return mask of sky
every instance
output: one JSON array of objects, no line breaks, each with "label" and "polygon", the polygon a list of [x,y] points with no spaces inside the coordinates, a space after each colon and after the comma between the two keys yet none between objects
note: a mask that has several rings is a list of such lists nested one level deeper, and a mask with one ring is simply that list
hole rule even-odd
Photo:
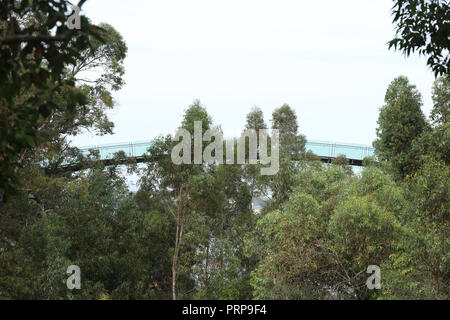
[{"label": "sky", "polygon": [[423,112],[428,116],[432,107],[431,92],[434,77],[424,57],[412,56],[405,58],[402,53],[389,50],[386,44],[395,34],[391,16],[392,0],[325,0],[317,1],[283,0],[166,0],[162,1],[144,0],[121,1],[117,0],[88,0],[81,11],[95,23],[107,22],[121,33],[128,47],[128,55],[125,61],[125,86],[114,95],[119,106],[107,113],[115,125],[114,134],[100,137],[87,132],[72,138],[73,145],[82,146],[149,140],[160,134],[174,134],[180,124],[184,110],[197,98],[206,107],[215,124],[221,125],[226,137],[238,136],[245,126],[246,116],[254,105],[263,110],[266,122],[269,126],[273,110],[287,102],[296,112],[300,131],[307,139],[370,145],[375,138],[379,108],[383,106],[385,93],[390,82],[399,75],[406,75],[423,95]]}]

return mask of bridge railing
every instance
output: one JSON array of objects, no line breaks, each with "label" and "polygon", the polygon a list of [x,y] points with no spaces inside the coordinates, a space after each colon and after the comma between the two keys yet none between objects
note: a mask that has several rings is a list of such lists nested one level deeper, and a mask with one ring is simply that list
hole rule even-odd
[{"label": "bridge railing", "polygon": [[[318,141],[311,140],[306,143],[306,149],[321,157],[333,158],[342,155],[349,159],[361,160],[368,156],[374,156],[374,148],[368,146],[355,144],[335,143],[332,142]],[[98,150],[100,154],[100,158],[104,160],[113,158],[114,153],[122,151],[129,157],[138,157],[144,155],[152,144],[152,141],[145,141],[143,142],[135,142],[116,144],[101,145],[84,147],[80,148],[83,154],[87,155],[91,149]]]},{"label": "bridge railing", "polygon": [[374,148],[367,146],[363,145],[351,144],[338,143],[319,141],[315,141],[311,140],[306,143],[306,150],[311,151],[315,154],[322,157],[328,157],[332,158],[340,155],[344,155],[349,159],[361,160],[366,157],[374,155]]},{"label": "bridge railing", "polygon": [[85,155],[89,154],[90,151],[93,150],[99,151],[100,159],[104,160],[105,159],[111,159],[115,153],[122,151],[126,154],[127,157],[132,157],[141,156],[145,154],[152,143],[152,141],[145,141],[147,142],[126,143],[114,144],[100,145],[96,145],[88,146],[80,148],[81,152]]}]

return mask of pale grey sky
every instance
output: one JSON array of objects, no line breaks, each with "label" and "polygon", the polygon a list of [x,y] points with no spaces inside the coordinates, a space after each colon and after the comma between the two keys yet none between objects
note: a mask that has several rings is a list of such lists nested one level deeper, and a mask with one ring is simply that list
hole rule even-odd
[{"label": "pale grey sky", "polygon": [[272,111],[286,102],[296,110],[301,132],[309,139],[366,144],[370,145],[374,139],[379,107],[383,105],[386,88],[396,76],[405,75],[417,86],[424,99],[423,110],[427,116],[431,109],[431,88],[434,78],[423,57],[404,58],[400,52],[389,51],[386,44],[394,35],[390,12],[392,0],[301,1],[297,0],[134,0],[130,1],[108,0],[89,0],[82,11],[96,23],[106,22],[114,26],[123,36],[129,48],[126,64],[125,87],[115,95],[120,106],[109,113],[116,126],[114,135],[99,137],[88,133],[72,138],[74,145],[80,146],[151,139],[159,134],[175,133],[185,109],[195,99],[200,99],[217,124],[221,124],[226,136],[237,136],[244,126],[246,115],[254,105],[261,108],[269,125]]}]

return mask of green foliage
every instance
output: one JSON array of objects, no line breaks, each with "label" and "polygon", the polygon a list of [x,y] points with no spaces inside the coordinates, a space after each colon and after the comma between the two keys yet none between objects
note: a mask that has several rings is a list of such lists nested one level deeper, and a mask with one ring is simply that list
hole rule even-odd
[{"label": "green foliage", "polygon": [[[94,60],[91,64],[78,60],[77,77],[91,68],[100,68],[103,74],[92,83],[79,79],[73,88],[87,99],[83,107],[53,110],[51,118],[36,137],[37,144],[27,152],[17,176],[24,189],[0,205],[0,299],[425,299],[448,299],[450,272],[449,239],[449,197],[450,173],[448,165],[448,79],[443,77],[436,81],[433,92],[432,124],[428,124],[420,110],[420,94],[404,77],[396,78],[388,88],[385,105],[380,111],[376,157],[364,159],[364,169],[353,172],[345,156],[339,156],[330,164],[323,164],[315,154],[304,152],[304,137],[299,134],[295,112],[287,104],[273,112],[273,127],[281,130],[280,170],[276,175],[260,177],[260,165],[220,164],[174,165],[170,155],[176,143],[171,136],[158,137],[149,149],[143,166],[127,160],[125,153],[118,153],[107,166],[99,160],[98,151],[83,156],[66,142],[66,136],[87,128],[101,134],[111,133],[112,127],[104,112],[114,106],[113,91],[121,87],[126,46],[118,33],[109,25],[102,25],[106,42],[92,41],[84,56]],[[203,132],[214,125],[205,107],[196,101],[185,110],[181,126],[193,133],[195,121],[202,121]],[[73,264],[81,266],[83,288],[71,291],[66,288],[67,267]],[[368,265],[381,266],[381,290],[369,290],[366,285]],[[129,192],[120,169],[124,162],[128,173],[135,172],[139,177],[139,190],[133,194]],[[253,109],[247,117],[246,128],[266,129],[261,109]],[[262,196],[267,205],[258,213],[252,211],[252,199]],[[60,168],[67,162],[78,162],[81,170],[67,174]],[[64,96],[60,96],[60,106],[64,105]]]},{"label": "green foliage", "polygon": [[345,170],[346,174],[350,176],[353,175],[353,171],[352,167],[347,163],[349,163],[348,160],[345,155],[339,155],[333,159],[332,164],[337,166],[341,166]]},{"label": "green foliage", "polygon": [[450,168],[442,162],[428,158],[424,167],[406,182],[405,189],[408,207],[404,217],[405,223],[405,231],[404,236],[397,244],[399,248],[398,253],[394,254],[386,266],[388,276],[391,281],[387,282],[383,294],[388,298],[431,299],[448,299],[449,294],[448,287],[450,276],[450,258],[448,251],[450,243],[448,237],[450,230],[450,222],[449,218],[450,206],[449,190],[450,180]]},{"label": "green foliage", "polygon": [[389,48],[399,49],[407,56],[416,51],[420,54],[424,55],[428,57],[427,63],[436,76],[450,73],[449,65],[450,61],[449,51],[450,49],[450,43],[448,35],[450,34],[450,6],[447,0],[442,1],[438,0],[394,0],[395,4],[392,11],[394,17],[392,22],[396,24],[396,38],[388,42]]},{"label": "green foliage", "polygon": [[247,116],[246,120],[246,124],[245,128],[248,129],[253,129],[257,130],[262,129],[267,129],[267,126],[264,120],[264,116],[262,111],[261,109],[257,107],[253,107],[250,112]]},{"label": "green foliage", "polygon": [[418,154],[412,151],[413,140],[419,137],[429,127],[421,110],[422,103],[420,94],[414,85],[411,85],[406,77],[400,76],[391,82],[387,90],[385,98],[385,104],[380,110],[377,131],[377,139],[373,144],[375,148],[376,155],[380,161],[388,161],[394,174],[398,177],[403,178],[415,171],[418,167]]},{"label": "green foliage", "polygon": [[[248,183],[252,193],[252,196],[261,196],[266,191],[264,187],[265,185],[264,177],[260,176],[261,165],[257,165],[245,166],[244,168],[245,174],[245,178]],[[245,129],[248,130],[252,129],[256,130],[257,138],[257,156],[260,160],[260,155],[259,151],[260,145],[259,134],[261,129],[266,129],[268,128],[264,120],[264,116],[262,110],[257,107],[253,107],[247,115]],[[245,159],[248,163],[249,159],[249,149],[247,149],[249,145],[249,139],[247,136],[246,139]],[[270,137],[268,137],[268,145],[270,145]]]},{"label": "green foliage", "polygon": [[[55,3],[39,0],[31,1],[7,1],[1,6],[0,13],[0,77],[0,191],[5,198],[15,191],[18,182],[17,169],[21,164],[20,153],[29,148],[35,147],[38,131],[43,122],[51,115],[54,110],[67,110],[71,111],[87,103],[86,97],[75,85],[75,79],[66,75],[65,69],[76,64],[76,59],[80,58],[83,51],[88,49],[90,45],[90,39],[95,38],[102,42],[99,32],[100,29],[90,24],[86,17],[81,16],[81,30],[74,32],[68,29],[65,23],[68,18],[69,1],[62,1]],[[56,29],[56,35],[49,34],[51,29]],[[54,40],[60,36],[62,40]],[[62,106],[61,101],[66,102]]]},{"label": "green foliage", "polygon": [[[1,262],[9,261],[8,255],[19,255],[18,261],[13,261],[12,265],[17,267],[27,260],[25,266],[33,268],[31,273],[25,277],[36,279],[18,292],[2,290],[4,298],[75,299],[96,299],[103,293],[107,293],[116,299],[144,297],[146,293],[138,288],[144,274],[142,257],[145,252],[141,242],[145,234],[144,216],[137,211],[127,194],[123,180],[117,177],[110,177],[105,173],[97,171],[74,181],[62,184],[54,201],[43,204],[46,208],[37,222],[25,228],[13,251],[8,249],[0,258]],[[83,285],[81,290],[72,292],[67,289],[65,283],[67,267],[73,264],[80,266],[82,271]],[[8,273],[13,271],[5,270],[0,279],[9,280]],[[21,280],[26,269],[15,275]],[[9,285],[1,283],[3,288]]]},{"label": "green foliage", "polygon": [[251,283],[254,289],[254,299],[298,299],[317,298],[325,295],[325,289],[320,283],[316,283],[314,275],[322,266],[323,259],[318,249],[320,236],[324,225],[318,202],[309,195],[299,193],[291,196],[290,200],[282,211],[274,211],[267,214],[258,221],[254,235],[248,235],[246,249],[248,255],[254,255],[260,259],[258,266],[252,273]]},{"label": "green foliage", "polygon": [[355,272],[363,270],[369,265],[380,265],[388,256],[391,252],[395,234],[398,228],[395,216],[380,206],[368,196],[364,197],[351,197],[337,207],[329,222],[329,231],[332,236],[334,247],[337,252],[344,257],[347,263],[349,263]]},{"label": "green foliage", "polygon": [[435,82],[433,86],[432,98],[434,103],[430,118],[434,121],[432,122],[436,125],[442,125],[450,122],[450,76],[446,75],[438,78]]},{"label": "green foliage", "polygon": [[185,113],[183,118],[181,127],[189,131],[193,136],[194,132],[194,121],[202,121],[202,131],[203,129],[202,136],[203,136],[204,131],[208,130],[212,124],[212,120],[210,116],[199,100],[195,100],[192,105],[190,105],[188,109],[186,109]]},{"label": "green foliage", "polygon": [[279,129],[280,139],[280,147],[285,150],[288,154],[293,155],[297,155],[305,152],[306,138],[302,135],[298,135],[298,129],[297,116],[294,110],[289,106],[289,105],[285,104],[277,109],[272,113],[272,129]]},{"label": "green foliage", "polygon": [[[167,261],[167,254],[162,257],[167,264],[166,269],[171,269],[172,299],[193,297],[206,299],[231,298],[231,294],[238,293],[242,299],[248,298],[250,294],[249,280],[250,264],[242,254],[242,238],[252,223],[252,217],[250,211],[251,194],[247,184],[242,180],[243,170],[240,165],[225,165],[215,166],[203,164],[193,165],[174,165],[170,157],[171,151],[175,144],[170,137],[156,139],[149,152],[154,158],[146,167],[141,178],[141,186],[136,196],[142,210],[156,209],[169,217],[171,224],[168,238],[161,239],[168,248],[171,259]],[[202,121],[202,127],[204,131],[212,126],[211,118],[204,107],[197,101],[185,111],[181,127],[193,132],[194,128],[194,121]]]},{"label": "green foliage", "polygon": [[448,76],[437,78],[433,86],[432,99],[433,97],[433,108],[430,117],[432,121],[431,129],[423,132],[421,136],[414,140],[412,144],[412,152],[420,156],[420,165],[423,166],[428,160],[430,156],[435,159],[443,161],[448,165],[450,162],[450,123],[449,119],[450,107],[450,83]]},{"label": "green foliage", "polygon": [[277,174],[263,178],[264,183],[273,195],[269,208],[271,210],[279,208],[281,204],[288,200],[294,184],[294,177],[298,166],[307,161],[311,155],[306,155],[305,152],[306,137],[298,133],[298,126],[296,113],[289,105],[286,104],[274,110],[272,114],[272,129],[278,129],[280,142],[279,145],[279,169]]},{"label": "green foliage", "polygon": [[[85,16],[81,16],[81,30],[69,30],[65,24],[70,14],[69,1],[61,1],[54,3],[38,0],[30,1],[8,1],[0,10],[0,57],[2,62],[0,67],[0,193],[4,201],[15,192],[20,182],[18,172],[29,156],[37,149],[49,148],[51,142],[57,152],[68,148],[63,139],[64,135],[75,135],[83,129],[92,129],[101,134],[112,133],[113,124],[108,120],[104,112],[115,105],[110,91],[118,90],[123,84],[123,62],[127,49],[120,35],[110,26],[104,23],[99,26],[92,25]],[[82,79],[83,72],[94,68],[103,72],[97,79]]]}]

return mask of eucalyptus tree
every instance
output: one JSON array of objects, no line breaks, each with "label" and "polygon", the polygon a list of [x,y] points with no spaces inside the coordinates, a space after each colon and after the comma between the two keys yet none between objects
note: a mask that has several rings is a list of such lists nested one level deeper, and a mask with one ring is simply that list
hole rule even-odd
[{"label": "eucalyptus tree", "polygon": [[[260,171],[261,165],[256,164],[254,165],[245,166],[244,168],[246,180],[248,181],[251,191],[253,197],[261,197],[265,190],[265,179],[260,175]],[[257,156],[259,160],[260,158],[259,154],[260,148],[259,134],[260,130],[267,130],[268,128],[267,124],[265,123],[263,111],[257,107],[253,107],[246,117],[246,121],[245,130],[256,130],[257,146]],[[246,137],[246,145],[249,145],[249,139],[250,138]],[[248,153],[246,148],[246,160],[248,157]]]},{"label": "eucalyptus tree", "polygon": [[[37,207],[46,210],[55,203],[51,201],[57,193],[43,193],[47,185],[63,183],[74,179],[79,173],[75,175],[59,170],[62,164],[78,161],[89,161],[92,166],[96,160],[82,157],[79,150],[69,145],[68,137],[79,133],[83,130],[91,130],[99,134],[112,133],[112,124],[106,116],[106,110],[115,106],[113,91],[119,90],[123,83],[123,62],[127,48],[120,34],[111,26],[103,24],[98,34],[103,34],[104,39],[100,41],[94,37],[89,38],[90,43],[83,53],[83,58],[76,61],[73,66],[77,71],[67,68],[61,70],[61,79],[76,79],[70,90],[82,96],[85,103],[72,108],[66,98],[66,93],[52,95],[58,105],[44,118],[40,118],[35,121],[40,126],[34,135],[34,145],[24,149],[20,155],[21,169],[16,172],[14,176],[21,186],[15,197],[10,197],[11,205],[0,205],[0,210],[5,223],[14,225],[19,229],[25,225],[34,222],[40,215],[40,210],[32,212],[26,211],[20,212],[14,208],[22,207],[26,203],[31,203],[26,206]],[[101,71],[100,75],[87,81],[74,78],[92,70]],[[41,92],[33,86],[28,91],[27,95],[48,95]],[[3,229],[1,232],[11,240],[17,240],[17,235],[11,238],[12,234]],[[23,214],[29,212],[29,217]],[[59,177],[66,177],[62,181]],[[49,200],[51,204],[46,205]],[[18,169],[17,165],[14,170]]]},{"label": "eucalyptus tree", "polygon": [[299,126],[297,120],[297,116],[294,110],[289,105],[285,104],[279,108],[275,109],[272,114],[272,129],[279,129],[280,141],[279,164],[280,162],[279,170],[277,174],[268,178],[268,184],[273,197],[274,203],[272,204],[276,206],[288,200],[293,184],[293,178],[295,174],[297,163],[292,160],[297,160],[301,158],[305,155],[305,149],[306,139],[304,135],[298,133]]},{"label": "eucalyptus tree", "polygon": [[392,81],[387,90],[385,97],[385,105],[381,107],[378,120],[377,137],[373,144],[375,148],[375,153],[380,161],[387,161],[391,167],[394,174],[399,178],[403,178],[417,170],[418,166],[418,159],[419,155],[412,150],[413,141],[419,137],[426,130],[428,130],[428,124],[421,109],[422,103],[422,97],[414,85],[410,84],[408,78],[401,76]]},{"label": "eucalyptus tree", "polygon": [[[186,225],[195,215],[195,208],[201,204],[193,202],[192,198],[199,187],[198,183],[202,181],[201,178],[204,174],[205,167],[203,163],[199,164],[192,163],[194,152],[194,137],[195,121],[201,121],[202,125],[202,138],[204,132],[211,127],[212,121],[205,108],[201,105],[199,101],[194,101],[194,103],[185,110],[183,120],[180,128],[187,130],[191,134],[187,139],[192,139],[188,156],[192,164],[176,164],[172,161],[171,156],[172,150],[177,143],[169,136],[157,138],[148,150],[148,152],[154,160],[147,163],[140,180],[141,185],[137,195],[141,198],[150,198],[147,201],[160,203],[163,211],[172,217],[174,226],[174,232],[171,265],[171,288],[173,301],[177,299],[177,280],[179,273],[179,261],[180,253],[187,232]],[[202,200],[209,201],[208,197]],[[211,196],[211,200],[216,199]]]},{"label": "eucalyptus tree", "polygon": [[275,109],[272,114],[272,129],[278,129],[280,134],[280,147],[285,150],[288,154],[293,155],[297,155],[301,153],[305,152],[306,138],[298,132],[299,127],[295,110],[291,108],[288,104],[284,104],[279,108]]},{"label": "eucalyptus tree", "polygon": [[430,116],[431,124],[430,129],[425,131],[420,137],[413,142],[413,152],[423,156],[420,162],[422,166],[430,159],[430,156],[436,160],[444,161],[448,166],[450,163],[450,91],[450,83],[449,76],[444,76],[439,78],[434,82],[432,94],[433,106]]},{"label": "eucalyptus tree", "polygon": [[388,42],[389,48],[399,49],[407,56],[417,51],[420,54],[428,57],[427,63],[436,76],[450,73],[450,44],[448,36],[450,33],[450,5],[448,0],[394,0],[394,5],[392,9],[393,20],[396,32],[395,38]]},{"label": "eucalyptus tree", "polygon": [[[0,105],[0,178],[0,191],[5,198],[15,191],[18,183],[17,172],[27,154],[27,150],[36,146],[38,133],[44,127],[55,110],[73,110],[88,103],[86,97],[76,85],[74,77],[67,77],[65,69],[76,65],[76,60],[81,58],[82,53],[90,47],[93,38],[103,41],[99,33],[100,29],[90,23],[86,17],[80,14],[80,29],[69,29],[66,23],[75,12],[70,10],[70,1],[51,2],[39,0],[21,0],[19,1],[4,1],[0,9]],[[82,0],[77,5],[81,9],[86,0]]]}]

